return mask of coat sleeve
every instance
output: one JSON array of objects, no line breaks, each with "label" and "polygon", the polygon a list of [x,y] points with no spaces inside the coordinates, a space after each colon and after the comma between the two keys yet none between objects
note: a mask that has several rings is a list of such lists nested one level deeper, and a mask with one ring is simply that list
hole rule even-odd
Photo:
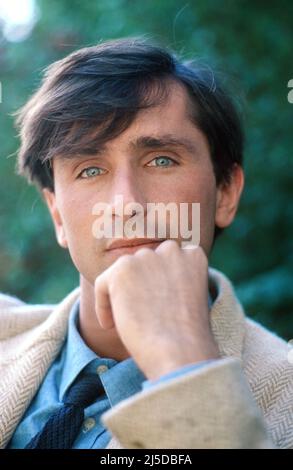
[{"label": "coat sleeve", "polygon": [[231,448],[255,448],[260,449],[275,448],[269,436],[263,416],[255,401],[242,369],[240,359],[228,357],[212,362],[190,372],[147,389],[121,402],[102,415],[102,422],[124,448],[133,449],[141,448],[156,449]]}]

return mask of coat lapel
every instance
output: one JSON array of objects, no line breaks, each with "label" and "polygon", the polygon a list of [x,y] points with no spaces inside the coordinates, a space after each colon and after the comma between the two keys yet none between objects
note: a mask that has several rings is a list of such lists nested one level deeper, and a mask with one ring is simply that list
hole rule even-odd
[{"label": "coat lapel", "polygon": [[[46,306],[33,306],[22,304],[8,312],[6,324],[1,318],[1,323],[7,325],[7,331],[0,335],[5,339],[1,344],[1,357],[0,410],[0,447],[6,447],[14,431],[42,382],[49,368],[61,349],[67,333],[68,317],[72,306],[80,294],[80,290],[78,287],[53,309]],[[210,313],[210,320],[212,331],[218,344],[221,356],[233,356],[241,359],[245,332],[245,318],[243,310],[234,292],[233,287],[228,279],[222,273],[209,267],[209,289],[216,294]],[[113,435],[106,449],[116,448],[123,448],[117,439]],[[14,334],[9,334],[9,328]]]},{"label": "coat lapel", "polygon": [[[29,324],[28,331],[21,327],[17,330],[18,334],[11,336],[1,343],[1,358],[0,362],[1,370],[0,393],[0,448],[6,447],[14,431],[42,382],[50,366],[58,354],[66,337],[68,318],[72,306],[79,294],[78,288],[65,298],[51,313],[47,312],[47,318],[42,318],[45,313],[41,314],[42,306],[35,312],[36,320],[32,306],[27,305],[19,307],[22,309],[21,315],[17,308],[8,312],[10,324],[15,320],[12,316],[21,316],[22,320],[18,323],[25,325],[25,315]],[[35,320],[34,328],[30,327]]]},{"label": "coat lapel", "polygon": [[219,347],[220,354],[222,357],[231,356],[242,360],[242,355],[244,346],[245,328],[245,315],[242,307],[236,296],[233,286],[226,276],[220,272],[212,268],[209,268],[209,284],[210,290],[215,291],[217,296],[213,303],[210,313],[210,322],[213,334]]}]

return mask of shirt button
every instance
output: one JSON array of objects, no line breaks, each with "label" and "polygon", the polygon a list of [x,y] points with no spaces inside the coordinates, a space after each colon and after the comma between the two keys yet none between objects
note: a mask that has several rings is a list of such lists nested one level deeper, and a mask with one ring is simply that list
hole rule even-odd
[{"label": "shirt button", "polygon": [[85,419],[83,423],[82,429],[84,433],[88,432],[90,430],[95,426],[96,422],[96,420],[94,418],[90,417],[86,419]]},{"label": "shirt button", "polygon": [[97,374],[99,374],[99,375],[103,373],[108,370],[108,367],[105,365],[102,365],[98,366],[96,370]]}]

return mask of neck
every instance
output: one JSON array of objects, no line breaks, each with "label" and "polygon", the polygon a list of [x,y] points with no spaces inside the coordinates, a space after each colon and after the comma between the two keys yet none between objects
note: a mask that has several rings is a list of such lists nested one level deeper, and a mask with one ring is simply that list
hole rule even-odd
[{"label": "neck", "polygon": [[80,286],[81,290],[80,299],[79,326],[80,334],[87,346],[99,356],[113,359],[117,361],[121,361],[131,356],[120,339],[120,338],[115,327],[108,330],[104,330],[100,327],[95,313],[94,288],[83,276],[80,276]]}]

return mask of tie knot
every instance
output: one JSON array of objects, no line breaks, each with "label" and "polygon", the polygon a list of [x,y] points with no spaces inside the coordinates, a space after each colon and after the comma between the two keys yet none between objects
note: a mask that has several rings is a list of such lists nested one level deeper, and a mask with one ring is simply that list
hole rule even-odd
[{"label": "tie knot", "polygon": [[79,407],[84,409],[90,405],[104,392],[102,384],[98,375],[92,374],[85,374],[77,381],[72,385],[66,393],[63,402],[66,404],[71,404]]}]

